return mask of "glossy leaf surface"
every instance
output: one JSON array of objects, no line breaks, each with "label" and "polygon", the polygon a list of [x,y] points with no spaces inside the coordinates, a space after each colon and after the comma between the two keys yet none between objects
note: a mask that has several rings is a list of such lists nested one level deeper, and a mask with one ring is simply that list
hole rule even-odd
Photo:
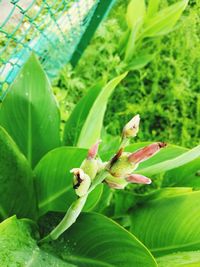
[{"label": "glossy leaf surface", "polygon": [[31,169],[24,155],[20,152],[18,148],[12,139],[4,129],[0,126],[0,219],[4,219],[16,213],[19,217],[23,217],[34,218],[36,215],[36,203],[35,194],[33,186],[33,178]]},{"label": "glossy leaf surface", "polygon": [[16,79],[12,84],[0,108],[0,124],[5,128],[16,143],[22,152],[27,158],[31,165],[34,166],[45,153],[54,148],[60,146],[59,133],[60,120],[58,108],[52,93],[50,84],[39,62],[33,54],[30,57],[23,67]]}]

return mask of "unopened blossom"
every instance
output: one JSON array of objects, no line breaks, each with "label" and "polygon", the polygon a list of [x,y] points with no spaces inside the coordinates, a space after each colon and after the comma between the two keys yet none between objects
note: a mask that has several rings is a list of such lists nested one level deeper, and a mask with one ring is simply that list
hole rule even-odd
[{"label": "unopened blossom", "polygon": [[99,166],[99,160],[97,159],[96,158],[98,151],[99,145],[101,141],[102,140],[99,140],[93,145],[92,146],[88,151],[88,153],[87,157],[82,163],[80,168],[92,179],[96,176]]},{"label": "unopened blossom", "polygon": [[137,134],[139,130],[140,117],[138,114],[132,118],[124,127],[122,133],[123,139],[124,137],[126,138],[135,137]]},{"label": "unopened blossom", "polygon": [[132,174],[126,178],[126,181],[130,183],[134,183],[147,184],[151,184],[152,181],[150,181],[152,180],[142,175],[138,174]]},{"label": "unopened blossom", "polygon": [[83,196],[87,193],[89,188],[91,184],[91,180],[89,176],[80,168],[75,168],[70,171],[70,172],[74,174],[73,184],[73,188],[74,188],[76,193],[79,197]]},{"label": "unopened blossom", "polygon": [[129,156],[129,161],[135,164],[142,162],[148,159],[156,154],[160,151],[160,149],[166,146],[166,143],[161,142],[157,142],[149,145],[135,152],[130,155]]}]

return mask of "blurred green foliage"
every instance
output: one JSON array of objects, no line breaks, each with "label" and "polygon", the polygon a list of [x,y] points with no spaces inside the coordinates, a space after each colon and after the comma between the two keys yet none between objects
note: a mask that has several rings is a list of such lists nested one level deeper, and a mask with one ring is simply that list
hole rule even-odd
[{"label": "blurred green foliage", "polygon": [[[106,128],[109,133],[113,135],[119,135],[123,126],[134,114],[140,113],[142,120],[140,133],[136,140],[141,141],[160,140],[189,147],[193,147],[199,142],[200,132],[200,32],[199,24],[200,22],[200,2],[196,1],[190,1],[189,5],[178,25],[176,30],[161,39],[154,39],[154,42],[145,42],[144,47],[150,51],[155,52],[155,57],[152,62],[142,69],[130,72],[126,79],[118,86],[110,100],[104,122]],[[105,22],[101,25],[84,54],[77,67],[73,70],[68,66],[62,71],[59,78],[55,81],[54,88],[61,106],[63,121],[67,118],[74,106],[78,101],[97,80],[110,78],[121,73],[124,66],[118,54],[119,41],[126,25],[125,18],[125,14],[128,1],[123,1],[119,0],[110,15]],[[163,0],[161,5],[165,6],[167,3]],[[167,1],[172,3],[176,1]]]}]

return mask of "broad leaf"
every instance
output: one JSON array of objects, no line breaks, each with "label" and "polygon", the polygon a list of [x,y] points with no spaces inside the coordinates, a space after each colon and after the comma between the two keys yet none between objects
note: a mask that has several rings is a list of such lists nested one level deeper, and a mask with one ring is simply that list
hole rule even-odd
[{"label": "broad leaf", "polygon": [[0,123],[8,132],[21,150],[27,158],[31,165],[34,166],[45,153],[60,145],[59,136],[59,113],[58,108],[51,91],[51,86],[40,64],[33,54],[30,57],[23,67],[16,79],[11,86],[0,108]]},{"label": "broad leaf", "polygon": [[183,252],[175,253],[157,258],[158,266],[161,267],[196,267],[200,266],[200,251],[185,251],[187,252]]},{"label": "broad leaf", "polygon": [[176,168],[170,171],[166,172],[166,174],[165,174],[162,186],[183,186],[200,187],[200,157],[198,157],[198,158],[178,168]]},{"label": "broad leaf", "polygon": [[200,199],[200,191],[191,192],[191,190],[184,190],[182,194],[180,192],[176,197],[176,193],[168,194],[162,195],[158,197],[156,192],[149,200],[142,203],[131,213],[131,217],[132,223],[131,232],[135,234],[151,251],[154,255],[159,256],[168,254],[173,252],[199,250],[200,248],[200,230],[199,226],[200,222],[200,207],[199,203]]},{"label": "broad leaf", "polygon": [[[79,167],[84,158],[86,157],[87,151],[86,149],[77,148],[73,147],[61,147],[47,153],[41,160],[36,167],[34,172],[35,174],[35,185],[38,199],[39,211],[41,215],[49,211],[61,211],[66,212],[69,207],[72,203],[77,197],[73,188],[72,177],[70,170],[73,168]],[[100,185],[91,193],[87,201],[86,205],[86,209],[89,210],[93,208],[93,207],[99,199],[102,192],[102,185]]]},{"label": "broad leaf", "polygon": [[188,3],[188,0],[182,0],[160,11],[154,16],[146,21],[146,23],[144,26],[143,32],[141,34],[140,38],[143,37],[152,37],[161,35],[169,33],[173,28],[179,19],[182,13],[185,9]]},{"label": "broad leaf", "polygon": [[4,219],[16,213],[19,217],[23,217],[34,218],[36,215],[36,205],[35,194],[33,186],[32,173],[31,169],[26,159],[22,153],[19,150],[14,142],[4,129],[0,126],[0,219]]},{"label": "broad leaf", "polygon": [[143,0],[131,0],[127,8],[126,18],[128,26],[131,29],[135,28],[135,27],[137,23],[142,21],[144,17],[146,12],[146,8],[145,1]]},{"label": "broad leaf", "polygon": [[14,216],[0,223],[0,248],[1,246],[0,255],[0,266],[16,266],[45,267],[49,266],[56,267],[71,267],[75,266],[63,261],[55,256],[40,249],[37,245],[35,240],[33,239],[32,234],[31,223],[27,221],[19,220]]},{"label": "broad leaf", "polygon": [[76,264],[80,267],[94,267],[98,266],[111,267],[117,266],[124,267],[128,267],[132,266],[137,267],[142,267],[146,266],[151,267],[157,266],[155,260],[145,246],[130,233],[113,221],[102,215],[91,213],[85,213],[80,216],[75,224],[64,233],[60,239],[52,243],[53,251],[57,251],[59,256],[74,264]]},{"label": "broad leaf", "polygon": [[102,130],[104,114],[106,109],[108,99],[112,93],[115,88],[119,83],[128,73],[125,73],[113,79],[105,86],[100,90],[100,87],[92,88],[87,94],[75,108],[66,124],[65,128],[64,139],[64,144],[69,145],[76,145],[79,147],[89,148],[93,144],[100,138],[101,130]]}]

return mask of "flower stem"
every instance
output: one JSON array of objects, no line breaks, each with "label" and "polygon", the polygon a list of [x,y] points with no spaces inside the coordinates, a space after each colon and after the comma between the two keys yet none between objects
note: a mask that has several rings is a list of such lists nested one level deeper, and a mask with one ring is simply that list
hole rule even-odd
[{"label": "flower stem", "polygon": [[105,170],[102,170],[94,179],[92,184],[89,190],[84,196],[80,197],[72,203],[72,204],[69,208],[64,217],[58,225],[45,237],[39,241],[39,243],[50,242],[48,241],[55,240],[65,231],[74,223],[80,214],[86,202],[88,196],[96,187],[98,185],[105,179],[108,174],[109,173]]}]

